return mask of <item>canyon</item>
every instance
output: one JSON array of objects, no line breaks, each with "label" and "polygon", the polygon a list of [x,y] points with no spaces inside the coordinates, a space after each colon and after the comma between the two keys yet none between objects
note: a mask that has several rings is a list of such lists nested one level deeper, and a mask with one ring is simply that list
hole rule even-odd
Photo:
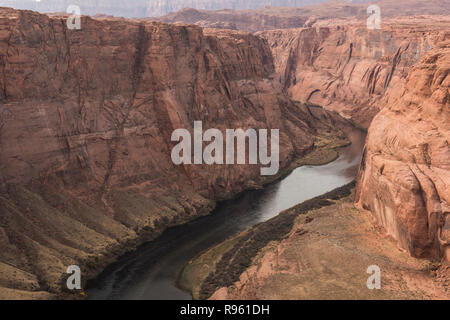
[{"label": "canyon", "polygon": [[[298,8],[266,7],[254,10],[206,10],[186,9],[157,18],[125,19],[103,15],[81,17],[81,30],[68,30],[65,15],[0,8],[0,299],[26,299],[83,298],[84,292],[70,293],[65,289],[66,267],[75,263],[83,269],[83,281],[94,277],[123,254],[159,237],[167,228],[182,225],[211,213],[218,203],[249,190],[259,189],[289,174],[297,165],[322,164],[336,159],[336,148],[349,144],[343,129],[353,125],[369,132],[356,182],[284,211],[279,216],[247,230],[196,256],[183,271],[198,275],[202,260],[212,263],[188,290],[201,299],[357,299],[448,299],[450,272],[450,154],[449,139],[450,1],[381,1],[382,29],[369,31],[366,24],[367,4],[336,2]],[[171,161],[172,131],[182,128],[192,132],[194,121],[202,121],[204,129],[216,128],[224,133],[228,128],[280,130],[280,173],[274,177],[260,176],[261,165],[176,165]],[[387,286],[381,293],[364,291],[358,286],[366,278],[365,269],[370,264],[381,265]],[[230,281],[216,280],[225,273],[219,267],[236,252],[249,252],[245,266],[229,266]],[[261,234],[278,235],[255,251],[252,246]],[[130,4],[129,16],[147,9]],[[166,13],[164,1],[153,12]],[[305,161],[319,153],[319,160]]]},{"label": "canyon", "polygon": [[274,56],[276,69],[285,92],[294,100],[320,105],[329,110],[335,111],[354,122],[358,126],[367,129],[374,116],[386,105],[391,104],[404,85],[409,71],[421,57],[438,43],[450,38],[450,18],[446,16],[423,16],[405,18],[383,19],[382,30],[368,30],[365,21],[353,21],[331,20],[317,23],[307,28],[266,31],[257,34],[268,41]]},{"label": "canyon", "polygon": [[144,242],[155,238],[167,227],[183,223],[209,213],[217,200],[228,198],[246,189],[258,188],[277,177],[266,179],[260,176],[260,165],[174,165],[170,159],[171,135],[175,129],[184,128],[191,131],[194,120],[202,121],[204,128],[280,129],[280,171],[286,170],[295,159],[311,151],[317,145],[346,143],[344,135],[334,128],[337,118],[323,110],[313,115],[308,105],[292,103],[273,79],[275,71],[271,52],[264,40],[244,32],[217,30],[204,30],[196,26],[180,26],[148,21],[82,17],[80,30],[67,30],[64,17],[3,8],[0,12],[1,97],[0,130],[0,242],[2,247],[0,281],[2,297],[45,298],[64,291],[65,268],[75,263],[84,270],[84,280],[95,275],[118,256]]},{"label": "canyon", "polygon": [[[276,299],[345,298],[390,299],[394,298],[417,299],[448,298],[448,237],[449,223],[448,176],[450,153],[448,142],[449,83],[448,47],[450,25],[448,15],[418,15],[409,17],[383,18],[381,30],[368,30],[364,19],[354,18],[313,19],[301,28],[284,28],[255,32],[257,36],[266,39],[273,53],[278,79],[285,93],[294,100],[322,106],[328,110],[337,112],[362,128],[370,128],[356,189],[355,195],[326,209],[298,213],[299,219],[285,235],[288,240],[278,240],[259,250],[246,270],[236,270],[231,267],[226,273],[221,269],[241,252],[245,252],[261,231],[256,227],[207,251],[189,263],[186,269],[187,276],[198,277],[197,282],[188,287],[195,297],[218,299]],[[388,292],[378,294],[361,291],[361,273],[367,260],[378,261],[388,279]],[[325,228],[333,220],[339,220],[345,233],[355,228],[359,229],[358,242],[365,257],[356,256],[352,244],[339,241],[333,244],[342,250],[332,250],[324,239],[346,237]],[[404,261],[402,252],[397,257],[391,254],[398,250],[406,252],[412,257],[429,259]],[[214,266],[205,275],[200,272],[200,261],[207,261]],[[363,220],[351,207],[354,198],[359,210],[368,214]],[[365,230],[353,225],[353,219],[370,228]],[[264,232],[275,232],[268,221]],[[428,265],[422,261],[444,261],[441,263]],[[317,216],[316,226],[306,224]],[[204,16],[198,25],[209,25]],[[349,216],[341,221],[338,211]],[[322,252],[320,260],[310,255]],[[318,279],[325,283],[323,288],[317,285]],[[300,222],[302,215],[308,215],[305,222]],[[234,280],[222,281],[226,276]]]},{"label": "canyon", "polygon": [[263,8],[252,11],[202,11],[187,9],[159,18],[160,21],[171,23],[187,23],[207,27],[246,30],[267,40],[273,54],[276,71],[284,91],[294,100],[320,105],[329,110],[336,111],[353,122],[359,127],[367,129],[374,116],[395,97],[395,93],[400,91],[411,67],[418,62],[420,58],[438,42],[443,41],[449,37],[450,19],[448,15],[443,15],[441,8],[450,8],[450,1],[432,1],[425,4],[421,1],[412,0],[397,1],[383,0],[376,3],[381,8],[382,28],[373,30],[367,28],[367,4],[357,4],[342,2],[334,2],[300,8]]},{"label": "canyon", "polygon": [[[339,299],[449,299],[449,264],[449,170],[450,148],[448,143],[450,103],[449,99],[450,45],[448,34],[444,32],[429,50],[410,67],[406,76],[394,86],[385,88],[384,104],[371,122],[355,189],[346,198],[324,197],[330,201],[328,205],[318,209],[305,209],[300,205],[281,213],[276,219],[285,219],[294,214],[297,217],[281,239],[269,243],[253,255],[252,261],[245,270],[228,270],[227,275],[231,279],[224,284],[217,276],[224,277],[220,266],[248,249],[262,231],[267,233],[274,232],[275,220],[253,228],[219,245],[228,249],[217,254],[219,246],[205,252],[189,263],[195,265],[200,261],[209,260],[215,266],[210,273],[199,276],[200,280],[190,288],[196,297],[218,299]],[[371,291],[360,286],[366,279],[361,272],[370,264],[381,267],[383,277],[383,291]],[[187,272],[198,272],[195,267],[187,267]],[[352,201],[356,201],[356,210]]]}]

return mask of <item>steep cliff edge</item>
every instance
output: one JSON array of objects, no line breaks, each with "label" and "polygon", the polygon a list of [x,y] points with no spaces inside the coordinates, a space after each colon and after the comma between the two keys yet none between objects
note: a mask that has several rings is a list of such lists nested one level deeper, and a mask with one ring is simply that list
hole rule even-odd
[{"label": "steep cliff edge", "polygon": [[368,128],[371,120],[390,100],[397,96],[403,85],[409,70],[420,58],[438,42],[450,38],[450,17],[430,16],[426,17],[414,17],[398,18],[394,20],[383,19],[381,30],[368,30],[365,22],[336,20],[322,21],[309,28],[278,30],[256,33],[268,41],[274,55],[276,70],[281,75],[279,79],[285,90],[294,100],[322,105],[327,109],[337,111],[363,128]]},{"label": "steep cliff edge", "polygon": [[382,225],[389,235],[398,241],[398,245],[416,257],[443,257],[450,261],[450,149],[449,145],[450,125],[450,41],[436,45],[409,73],[405,86],[401,92],[399,98],[388,105],[375,117],[369,130],[366,147],[358,179],[357,200],[359,207],[370,212],[378,224]]},{"label": "steep cliff edge", "polygon": [[280,129],[280,170],[286,169],[294,159],[313,149],[317,136],[322,136],[320,143],[341,134],[323,121],[329,117],[322,111],[322,119],[315,117],[307,106],[292,103],[273,80],[274,68],[271,52],[265,41],[246,33],[225,31],[204,30],[195,26],[178,26],[161,23],[114,19],[81,17],[81,30],[67,30],[65,17],[47,16],[32,12],[0,8],[0,247],[0,297],[49,298],[48,292],[59,293],[64,286],[64,276],[67,266],[75,264],[82,268],[83,280],[97,273],[118,255],[144,241],[158,236],[165,227],[182,223],[208,213],[214,206],[214,200],[229,197],[245,189],[261,186],[265,182],[257,165],[174,165],[171,159],[171,135],[174,129],[185,128],[192,131],[194,121],[202,121],[204,129]]}]

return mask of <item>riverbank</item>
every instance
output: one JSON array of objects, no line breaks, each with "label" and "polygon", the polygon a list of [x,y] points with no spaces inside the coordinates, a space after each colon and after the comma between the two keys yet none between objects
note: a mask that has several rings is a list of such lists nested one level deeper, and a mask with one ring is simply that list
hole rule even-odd
[{"label": "riverbank", "polygon": [[[135,275],[134,273],[148,272],[150,277],[163,278],[167,276],[167,282],[164,288],[171,287],[175,277],[187,260],[182,260],[178,270],[174,266],[179,263],[177,253],[183,259],[189,259],[192,249],[192,257],[198,253],[195,248],[189,248],[189,242],[198,243],[204,237],[205,249],[218,242],[222,241],[228,237],[216,239],[216,234],[219,238],[223,231],[218,230],[214,232],[213,230],[218,228],[233,229],[241,227],[236,221],[252,215],[245,209],[246,205],[239,205],[239,210],[245,211],[235,217],[229,213],[222,212],[218,214],[215,209],[214,216],[205,216],[197,223],[196,220],[185,225],[168,229],[164,234],[153,241],[140,246],[137,250],[118,258],[116,262],[107,267],[99,276],[89,283],[88,298],[96,299],[117,298],[134,298],[134,295],[117,293],[123,289],[116,289],[112,297],[112,287],[123,286],[127,287],[127,278],[133,279],[138,276],[139,285],[130,284],[129,286],[138,286],[140,292],[147,290],[147,287],[158,287],[158,285],[148,283],[145,275]],[[315,148],[311,152],[293,162],[274,179],[264,181],[264,190],[261,185],[254,189],[234,195],[234,199],[241,199],[252,194],[257,194],[276,187],[278,181],[287,176],[295,169],[305,165],[316,166],[331,163],[339,156],[337,149],[346,146],[350,146],[350,142],[341,131],[342,134],[331,136],[324,136],[317,139]],[[208,224],[209,219],[213,225],[204,227],[204,230],[190,230],[189,225],[193,224]],[[359,150],[364,139],[358,136],[356,145]],[[179,292],[172,292],[173,295],[168,295],[169,298],[177,296],[188,298]],[[254,199],[249,201],[248,205],[252,206],[260,200]],[[164,296],[161,291],[154,298],[158,299]],[[161,272],[165,274],[156,277],[154,272]],[[174,268],[174,276],[167,275]],[[160,268],[160,271],[150,271],[154,268]],[[237,202],[234,200],[228,200],[224,202]],[[294,204],[299,202],[292,198]],[[222,200],[218,205],[220,211]],[[288,205],[281,208],[287,208],[292,205]],[[231,222],[237,223],[235,227]],[[276,210],[274,214],[280,211]],[[236,212],[233,208],[232,212]],[[167,266],[160,266],[166,264]]]},{"label": "riverbank", "polygon": [[355,185],[355,181],[351,183],[327,193],[306,201],[280,213],[276,216],[268,221],[260,224],[210,249],[187,264],[180,274],[178,285],[185,290],[189,291],[195,299],[205,299],[209,297],[217,290],[222,287],[230,286],[239,280],[240,275],[251,265],[254,257],[268,244],[273,241],[280,241],[292,229],[294,222],[298,215],[305,214],[309,211],[334,204],[331,200],[337,200],[349,196],[351,191]]},{"label": "riverbank", "polygon": [[[101,274],[108,272],[120,258],[132,253],[144,244],[158,239],[167,229],[188,223],[210,214],[218,203],[225,199],[218,199],[214,201],[203,199],[197,201],[199,205],[189,212],[184,212],[176,200],[175,195],[169,196],[156,202],[150,202],[143,197],[130,193],[121,196],[121,206],[116,214],[135,214],[149,207],[154,209],[155,215],[152,220],[144,226],[127,233],[118,241],[113,241],[109,239],[100,240],[96,234],[90,235],[97,245],[95,250],[74,261],[66,261],[65,265],[75,264],[79,265],[82,271],[83,288],[86,288],[86,282],[94,283]],[[36,275],[25,273],[21,274],[15,269],[0,265],[0,287],[4,287],[9,299],[73,299],[86,299],[85,291],[70,292],[65,289],[65,277],[53,282],[51,289],[44,284],[50,281],[46,275],[50,269],[55,278],[60,277],[61,273],[65,271],[64,266],[58,266],[57,270],[51,265],[47,259],[41,259],[40,268],[36,271]],[[28,190],[17,187],[14,191],[22,206],[29,212],[40,212],[44,218],[54,215],[55,208],[67,211],[67,215],[72,215],[94,219],[93,225],[97,228],[110,229],[114,232],[124,232],[117,225],[110,226],[108,219],[103,216],[101,212],[94,211],[78,201],[72,204],[76,200],[53,190],[42,189],[38,190]],[[291,162],[288,166],[281,170],[278,175],[261,180],[258,184],[244,190],[241,193],[230,195],[229,199],[240,197],[244,193],[250,190],[257,190],[281,180],[299,166],[308,165],[322,165],[334,161],[338,156],[337,148],[350,144],[341,130],[335,130],[328,132],[324,130],[317,137],[314,148],[309,153]],[[318,113],[323,112],[317,108]]]},{"label": "riverbank", "polygon": [[[448,273],[449,267],[436,261],[415,259],[397,248],[394,242],[373,225],[366,214],[362,213],[354,207],[354,182],[329,193],[304,202],[281,213],[272,219],[246,231],[206,251],[188,263],[179,277],[179,283],[185,290],[191,290],[194,298],[203,299],[209,298],[214,299],[448,299],[450,295],[448,288]],[[365,272],[370,265],[377,265],[381,270],[381,290],[369,290],[366,285],[369,275]]]}]

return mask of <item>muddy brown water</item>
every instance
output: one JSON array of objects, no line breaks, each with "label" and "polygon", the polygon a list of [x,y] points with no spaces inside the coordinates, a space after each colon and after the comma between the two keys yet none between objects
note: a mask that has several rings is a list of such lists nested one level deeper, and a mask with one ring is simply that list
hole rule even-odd
[{"label": "muddy brown water", "polygon": [[352,142],[350,146],[339,149],[340,156],[335,162],[322,166],[305,166],[297,168],[285,178],[268,186],[262,190],[245,192],[238,198],[220,203],[211,215],[199,219],[184,225],[168,229],[157,239],[143,245],[133,252],[119,258],[117,262],[110,266],[94,281],[90,283],[87,292],[88,298],[93,300],[106,299],[124,299],[128,300],[141,299],[161,300],[166,299],[175,300],[192,299],[191,294],[176,287],[175,283],[178,275],[186,263],[198,254],[212,246],[257,224],[268,220],[282,211],[311,198],[318,196],[350,182],[355,178],[361,157],[366,134],[356,128],[346,132]]}]

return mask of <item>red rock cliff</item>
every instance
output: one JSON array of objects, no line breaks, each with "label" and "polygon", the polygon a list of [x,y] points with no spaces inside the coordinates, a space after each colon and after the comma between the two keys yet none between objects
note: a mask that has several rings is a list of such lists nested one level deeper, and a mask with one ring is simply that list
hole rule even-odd
[{"label": "red rock cliff", "polygon": [[258,34],[269,41],[274,57],[276,69],[280,75],[280,82],[292,98],[304,102],[309,102],[321,105],[328,109],[337,111],[342,115],[352,120],[361,127],[367,128],[374,115],[401,89],[409,70],[436,42],[450,37],[450,19],[446,17],[411,17],[402,19],[398,18],[394,20],[382,19],[382,30],[368,30],[365,22],[326,21],[309,28],[266,31]]},{"label": "red rock cliff", "polygon": [[[282,131],[282,162],[286,162],[295,152],[302,153],[312,146],[311,128],[303,121],[309,119],[306,110],[299,109],[285,98],[279,89],[273,86],[269,78],[274,70],[270,51],[264,42],[253,36],[243,33],[217,32],[205,35],[199,27],[187,27],[153,23],[138,23],[120,20],[103,20],[83,19],[81,31],[66,30],[63,19],[31,13],[5,10],[2,19],[1,40],[2,72],[4,76],[0,80],[2,107],[2,183],[25,183],[41,177],[43,172],[85,180],[93,187],[106,189],[110,186],[162,178],[157,172],[174,175],[168,171],[180,172],[170,162],[170,135],[175,128],[192,128],[194,120],[202,120],[204,127],[255,128],[285,128],[282,112],[300,112],[288,120],[292,127],[304,133],[293,140],[288,129]],[[241,184],[258,171],[235,172],[233,167],[226,167],[224,174],[229,174],[228,184],[212,193],[236,191],[232,184]],[[207,194],[211,185],[218,184],[201,177],[205,169],[186,168],[187,174],[197,189]]]},{"label": "red rock cliff", "polygon": [[366,147],[358,179],[357,202],[360,207],[369,211],[380,225],[398,242],[399,246],[417,257],[445,257],[450,261],[450,149],[449,145],[450,131],[450,97],[449,93],[450,83],[450,42],[438,44],[409,73],[405,86],[400,93],[400,97],[384,108],[374,119],[369,130]]},{"label": "red rock cliff", "polygon": [[291,102],[273,82],[274,67],[271,52],[265,41],[246,33],[223,31],[205,31],[195,26],[177,26],[160,23],[125,20],[81,18],[81,30],[67,30],[64,17],[51,17],[37,13],[1,8],[0,13],[0,202],[0,268],[7,271],[0,276],[0,286],[24,290],[59,290],[58,282],[69,264],[78,264],[88,271],[96,272],[124,249],[139,243],[139,237],[149,239],[157,235],[165,226],[179,224],[209,212],[213,206],[212,200],[227,196],[262,183],[259,166],[206,166],[175,166],[171,160],[171,133],[178,128],[191,129],[195,120],[203,121],[203,128],[249,128],[280,129],[280,168],[285,168],[294,158],[313,148],[316,131],[309,109]]}]

